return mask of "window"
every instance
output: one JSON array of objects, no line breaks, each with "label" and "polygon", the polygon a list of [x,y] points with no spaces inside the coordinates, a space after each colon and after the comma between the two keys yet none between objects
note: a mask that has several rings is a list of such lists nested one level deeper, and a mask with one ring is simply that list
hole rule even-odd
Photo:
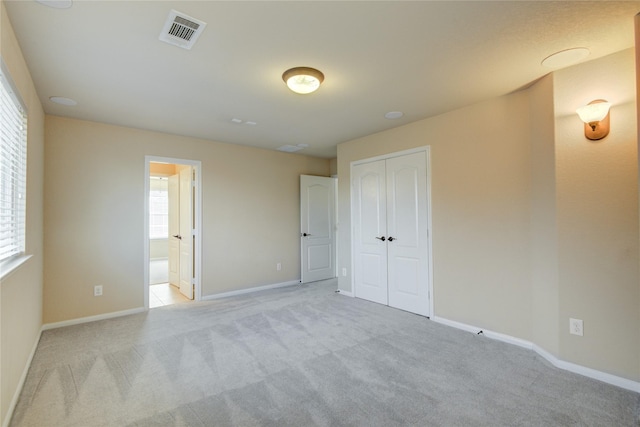
[{"label": "window", "polygon": [[169,237],[168,222],[168,182],[167,178],[157,177],[151,177],[150,184],[150,200],[149,204],[150,218],[149,222],[150,226],[149,235],[151,239],[161,239]]},{"label": "window", "polygon": [[0,263],[25,252],[26,214],[27,118],[26,111],[2,63],[0,71]]}]

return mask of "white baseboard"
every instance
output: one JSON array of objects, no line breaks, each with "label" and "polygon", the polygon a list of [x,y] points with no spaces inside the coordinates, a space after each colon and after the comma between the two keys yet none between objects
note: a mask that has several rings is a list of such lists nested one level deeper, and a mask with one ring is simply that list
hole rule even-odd
[{"label": "white baseboard", "polygon": [[9,405],[6,416],[2,423],[2,427],[8,427],[13,415],[16,406],[24,385],[29,370],[39,342],[42,334],[42,328],[38,334],[34,344],[28,358],[23,371],[18,383],[14,394]]},{"label": "white baseboard", "polygon": [[266,290],[296,285],[300,285],[300,280],[291,281],[266,285],[244,289],[233,291],[226,292],[204,296],[201,297],[201,301],[213,300],[223,298],[261,291]]},{"label": "white baseboard", "polygon": [[338,289],[337,293],[338,292],[341,296],[342,295],[350,297],[354,297],[354,296],[353,292],[349,292],[344,290]]},{"label": "white baseboard", "polygon": [[562,360],[557,358],[535,344],[532,344],[532,350],[556,367],[562,369],[588,377],[625,389],[640,393],[640,382],[634,381],[604,372]]},{"label": "white baseboard", "polygon": [[628,379],[593,369],[559,359],[534,343],[504,334],[469,325],[435,316],[431,316],[431,320],[441,324],[449,326],[469,332],[478,334],[481,330],[486,337],[532,350],[545,359],[554,366],[561,369],[588,377],[625,389],[640,393],[640,382],[633,381]]},{"label": "white baseboard", "polygon": [[56,329],[62,327],[75,325],[108,319],[139,313],[146,311],[144,307],[108,313],[92,316],[74,319],[58,322],[45,324],[42,326],[42,330]]}]

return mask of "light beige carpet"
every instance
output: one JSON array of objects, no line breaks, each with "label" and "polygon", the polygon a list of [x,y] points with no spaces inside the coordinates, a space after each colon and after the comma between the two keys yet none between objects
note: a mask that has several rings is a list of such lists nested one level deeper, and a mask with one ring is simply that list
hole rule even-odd
[{"label": "light beige carpet", "polygon": [[44,332],[10,426],[80,426],[558,426],[639,426],[640,395],[552,367],[531,351],[437,324],[423,317],[365,301],[334,294],[335,280],[274,290],[214,301],[161,307],[142,314],[51,330]]}]

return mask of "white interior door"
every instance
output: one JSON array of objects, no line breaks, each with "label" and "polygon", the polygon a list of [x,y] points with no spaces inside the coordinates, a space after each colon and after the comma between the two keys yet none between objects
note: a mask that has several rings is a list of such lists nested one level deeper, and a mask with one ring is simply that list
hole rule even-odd
[{"label": "white interior door", "polygon": [[191,166],[183,166],[179,173],[179,192],[180,196],[179,211],[179,229],[180,227],[179,240],[180,253],[179,262],[179,287],[181,293],[190,299],[194,299],[193,284],[193,250],[194,246],[193,225],[193,175]]},{"label": "white interior door", "polygon": [[425,151],[357,165],[352,168],[353,190],[352,213],[354,232],[354,296],[426,316],[430,315],[429,285],[428,218],[427,178],[427,160]]},{"label": "white interior door", "polygon": [[428,283],[428,248],[426,152],[418,153],[387,159],[386,164],[387,196],[387,232],[388,276],[388,305],[418,314],[429,316]]},{"label": "white interior door", "polygon": [[300,180],[301,222],[301,283],[307,283],[336,277],[335,260],[335,178],[301,175]]},{"label": "white interior door", "polygon": [[168,177],[168,221],[169,229],[168,248],[169,260],[168,258],[169,279],[170,285],[179,286],[179,277],[180,241],[178,237],[180,234],[179,211],[179,174]]},{"label": "white interior door", "polygon": [[388,304],[387,278],[387,237],[385,160],[375,162],[357,165],[352,170],[353,193],[354,245],[354,268],[355,296],[382,304]]}]

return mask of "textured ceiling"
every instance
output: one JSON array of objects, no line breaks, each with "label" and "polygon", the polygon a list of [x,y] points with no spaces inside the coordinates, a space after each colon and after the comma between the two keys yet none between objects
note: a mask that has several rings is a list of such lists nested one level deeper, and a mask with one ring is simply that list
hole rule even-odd
[{"label": "textured ceiling", "polygon": [[[304,1],[294,2],[260,1],[102,1],[76,0],[70,9],[53,9],[29,0],[4,1],[46,113],[226,142],[274,149],[282,145],[310,144],[300,153],[325,157],[335,157],[336,144],[515,91],[528,85],[551,71],[540,64],[549,54],[572,47],[588,47],[592,52],[587,61],[634,46],[633,16],[640,11],[640,1],[611,2],[535,1],[498,2],[428,1]],[[157,40],[171,8],[208,23],[192,50],[185,50]],[[325,81],[316,93],[304,96],[289,92],[281,78],[283,71],[294,66],[313,66],[325,73]],[[49,96],[73,97],[79,104],[73,108],[50,103]],[[402,119],[388,121],[383,115],[389,111],[404,111]],[[232,118],[256,122],[255,126],[232,123]]]}]

